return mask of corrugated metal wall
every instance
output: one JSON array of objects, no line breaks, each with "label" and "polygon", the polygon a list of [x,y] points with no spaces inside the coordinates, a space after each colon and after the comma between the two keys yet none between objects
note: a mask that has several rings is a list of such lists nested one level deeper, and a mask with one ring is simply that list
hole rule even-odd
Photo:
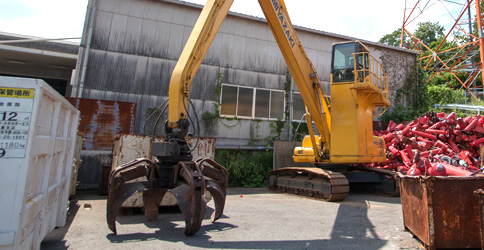
[{"label": "corrugated metal wall", "polygon": [[[80,50],[73,95],[76,96],[76,88],[82,90],[82,98],[130,102],[137,103],[136,133],[143,133],[142,128],[149,111],[162,103],[167,97],[171,73],[201,10],[201,6],[174,0],[90,0],[86,17],[86,23]],[[282,56],[266,22],[261,19],[232,13],[227,17],[194,79],[190,96],[194,102],[199,115],[208,112],[214,113],[214,105],[218,100],[215,91],[219,69],[224,83],[261,88],[283,90],[287,68]],[[202,137],[217,137],[217,144],[234,144],[245,145],[250,141],[261,139],[271,135],[270,121],[234,120],[236,121],[220,120],[213,122],[202,122]],[[298,33],[308,55],[312,60],[329,93],[331,43],[354,39],[338,35],[299,28]],[[383,53],[393,53],[389,47],[374,46],[370,44],[370,49],[377,58]],[[416,58],[414,54],[398,52],[399,56]],[[403,82],[392,82],[397,86],[402,86]],[[85,69],[85,81],[81,80]],[[282,136],[287,138],[287,132]]]},{"label": "corrugated metal wall", "polygon": [[136,103],[132,103],[113,101],[98,100],[71,98],[67,98],[80,112],[80,119],[78,131],[84,138],[82,149],[85,150],[100,150],[111,151],[113,145],[115,136],[122,134],[132,134],[134,131],[134,123],[136,115]]}]

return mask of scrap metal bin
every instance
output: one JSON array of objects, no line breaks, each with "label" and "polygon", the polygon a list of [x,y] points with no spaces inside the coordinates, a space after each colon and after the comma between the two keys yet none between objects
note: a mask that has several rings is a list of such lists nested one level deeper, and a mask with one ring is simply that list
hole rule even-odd
[{"label": "scrap metal bin", "polygon": [[481,249],[484,249],[484,190],[480,189],[479,189],[475,191],[476,196],[478,197],[479,203],[479,208],[480,214],[479,212],[479,217],[481,240]]},{"label": "scrap metal bin", "polygon": [[404,223],[404,227],[420,240],[427,249],[431,249],[446,248],[450,249],[463,248],[481,248],[480,220],[478,196],[474,195],[474,190],[484,187],[484,176],[467,177],[449,176],[405,176],[399,173],[401,201],[402,205]]},{"label": "scrap metal bin", "polygon": [[79,116],[79,111],[55,90],[42,80],[0,76],[0,246],[0,250],[15,249],[39,249],[42,239],[56,227],[61,227],[65,225],[70,187],[71,176],[73,169],[73,161]]}]

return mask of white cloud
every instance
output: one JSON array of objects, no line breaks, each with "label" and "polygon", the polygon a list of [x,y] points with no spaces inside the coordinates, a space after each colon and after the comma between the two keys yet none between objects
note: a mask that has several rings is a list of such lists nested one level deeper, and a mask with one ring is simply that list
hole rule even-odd
[{"label": "white cloud", "polygon": [[[5,16],[0,16],[0,31],[25,35],[52,38],[78,37],[82,36],[82,32],[87,5],[87,0],[74,0],[70,1],[56,0],[46,0],[42,1],[26,0],[7,1],[3,0],[0,3],[0,8],[4,11],[10,11],[15,13],[15,15]],[[26,13],[22,11],[22,8],[29,8]]]},{"label": "white cloud", "polygon": [[[370,1],[352,0],[327,1],[319,0],[285,0],[293,24],[314,29],[350,36],[371,41],[375,41],[401,27],[403,20],[403,13],[406,0],[374,0]],[[33,36],[52,38],[75,37],[81,37],[88,0],[0,0],[0,31]],[[441,1],[431,0],[434,5],[413,23],[409,28],[414,31],[417,22],[431,20],[440,22],[440,24],[450,28],[454,21],[448,18],[447,9],[454,13],[459,13],[462,6],[454,4],[445,4],[445,9]],[[235,0],[231,9],[232,11],[259,17],[264,17],[257,0]],[[185,0],[187,1],[204,5],[207,0]],[[413,0],[407,0],[407,8],[413,7]]]},{"label": "white cloud", "polygon": [[[384,35],[390,33],[401,26],[403,18],[403,11],[404,5],[402,1],[376,0],[371,1],[371,3],[355,0],[324,1],[318,0],[284,0],[292,21],[294,25],[345,35],[367,40],[376,41]],[[235,0],[230,11],[261,17],[264,17],[257,0]],[[184,0],[191,3],[205,4],[206,0]]]}]

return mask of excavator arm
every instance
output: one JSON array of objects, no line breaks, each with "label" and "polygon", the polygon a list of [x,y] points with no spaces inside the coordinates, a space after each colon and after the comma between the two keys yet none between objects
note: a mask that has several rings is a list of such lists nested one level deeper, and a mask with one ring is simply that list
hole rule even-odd
[{"label": "excavator arm", "polygon": [[[329,149],[331,134],[331,117],[328,104],[327,96],[316,71],[312,63],[307,56],[290,20],[286,7],[283,0],[258,0],[271,30],[289,69],[297,85],[307,109],[309,123],[314,122],[318,131],[322,135],[319,140],[326,144]],[[169,91],[169,114],[167,124],[167,134],[176,134],[181,140],[186,134],[186,111],[188,96],[193,78],[228,12],[234,0],[208,0],[199,17],[172,74]],[[318,162],[323,154],[320,146],[313,146],[314,158]],[[312,145],[320,145],[314,139],[314,132],[309,137],[313,138]],[[178,135],[178,131],[183,132]]]},{"label": "excavator arm", "polygon": [[324,137],[323,141],[329,144],[331,135],[331,116],[328,104],[327,96],[316,71],[312,63],[308,57],[297,35],[289,17],[286,7],[283,0],[259,0],[260,5],[266,18],[270,28],[282,53],[288,67],[294,80],[297,85],[308,112],[315,124],[317,129]]},{"label": "excavator arm", "polygon": [[308,124],[312,124],[313,120],[321,136],[316,137],[312,129],[309,129],[309,137],[311,140],[312,150],[315,162],[323,161],[324,155],[321,143],[325,144],[329,149],[331,140],[331,114],[329,109],[327,96],[323,87],[320,79],[311,61],[306,54],[292,23],[283,0],[259,0],[260,5],[283,56],[294,80],[298,88],[307,110],[306,119]]},{"label": "excavator arm", "polygon": [[[172,74],[169,87],[169,108],[167,126],[168,129],[167,134],[173,133],[173,129],[179,129],[182,125],[182,121],[186,119],[188,103],[187,102],[190,91],[190,87],[194,77],[206,54],[234,0],[208,0],[199,17],[191,33]],[[183,138],[186,134],[179,137]]]}]

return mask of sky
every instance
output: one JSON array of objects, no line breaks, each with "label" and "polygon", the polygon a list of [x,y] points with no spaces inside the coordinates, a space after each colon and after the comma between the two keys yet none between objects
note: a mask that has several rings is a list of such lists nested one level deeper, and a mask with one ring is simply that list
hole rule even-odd
[{"label": "sky", "polygon": [[[375,42],[385,35],[391,33],[402,26],[405,7],[412,8],[417,0],[372,0],[368,1],[354,0],[285,0],[288,11],[293,24],[299,26],[358,38]],[[4,32],[44,38],[64,38],[81,37],[88,0],[0,0],[0,32]],[[410,26],[411,31],[415,29],[417,22],[424,21],[439,21],[441,25],[449,28],[454,22],[447,13],[459,14],[462,6],[453,4],[446,0],[422,0],[423,3],[429,2],[431,7]],[[264,17],[256,0],[235,0],[232,6],[231,11],[259,17]],[[189,2],[205,5],[206,0],[185,0]],[[453,0],[457,2],[465,2],[465,0]],[[80,40],[69,40],[78,43]]]}]

